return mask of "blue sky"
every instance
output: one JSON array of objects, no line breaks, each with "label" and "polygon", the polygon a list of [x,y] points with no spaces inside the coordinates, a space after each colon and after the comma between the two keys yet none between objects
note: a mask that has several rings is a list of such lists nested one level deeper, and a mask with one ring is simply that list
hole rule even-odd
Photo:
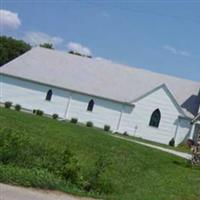
[{"label": "blue sky", "polygon": [[44,40],[52,41],[56,49],[67,51],[71,43],[72,48],[79,48],[90,53],[95,57],[107,58],[116,62],[122,63],[141,68],[194,80],[200,81],[200,0],[196,1],[113,1],[87,1],[81,0],[69,1],[59,0],[55,1],[51,0],[47,1],[43,0],[17,0],[13,1],[9,0],[1,0],[1,10],[6,10],[17,14],[20,21],[17,27],[11,28],[3,28],[1,33],[17,38],[24,39],[30,43],[35,44]]}]

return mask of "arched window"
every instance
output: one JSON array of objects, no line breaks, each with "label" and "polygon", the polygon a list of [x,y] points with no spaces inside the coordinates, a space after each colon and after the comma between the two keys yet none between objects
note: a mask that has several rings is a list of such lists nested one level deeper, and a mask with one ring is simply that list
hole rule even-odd
[{"label": "arched window", "polygon": [[152,113],[150,121],[149,126],[157,127],[158,129],[160,121],[161,117],[161,113],[159,109],[157,109]]},{"label": "arched window", "polygon": [[87,111],[91,111],[92,113],[94,105],[94,101],[95,100],[91,99],[88,104]]},{"label": "arched window", "polygon": [[52,95],[53,94],[51,89],[49,90],[48,91],[46,95],[46,99],[47,101],[51,101]]}]

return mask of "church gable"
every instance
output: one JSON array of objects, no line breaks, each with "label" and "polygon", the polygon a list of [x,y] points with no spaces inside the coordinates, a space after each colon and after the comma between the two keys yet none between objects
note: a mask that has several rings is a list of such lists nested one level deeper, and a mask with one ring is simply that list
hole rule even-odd
[{"label": "church gable", "polygon": [[122,132],[127,131],[131,135],[153,141],[169,144],[169,141],[176,136],[177,127],[180,126],[179,118],[184,119],[188,122],[186,130],[182,130],[182,127],[179,127],[179,131],[182,131],[184,138],[188,133],[190,124],[189,123],[190,119],[187,118],[181,107],[180,107],[171,93],[164,84],[163,84],[158,87],[144,95],[138,99],[132,102],[135,106],[131,114],[131,117],[128,113],[123,113],[119,130]]},{"label": "church gable", "polygon": [[142,101],[146,102],[146,100],[152,103],[152,104],[165,106],[169,106],[169,105],[174,107],[180,115],[185,117],[186,115],[179,104],[178,103],[175,98],[171,92],[167,87],[165,84],[163,84],[157,87],[140,97],[130,102],[138,104],[137,103],[138,101],[139,105]]}]

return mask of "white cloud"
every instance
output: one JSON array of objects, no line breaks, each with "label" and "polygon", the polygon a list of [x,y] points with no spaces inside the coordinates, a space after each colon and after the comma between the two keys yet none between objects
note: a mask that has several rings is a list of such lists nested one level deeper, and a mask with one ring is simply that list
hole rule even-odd
[{"label": "white cloud", "polygon": [[94,57],[93,59],[101,61],[107,60],[105,58],[101,57]]},{"label": "white cloud", "polygon": [[12,12],[8,10],[2,10],[1,8],[0,13],[0,28],[3,29],[17,29],[21,24],[21,22],[19,18],[17,13]]},{"label": "white cloud", "polygon": [[67,47],[69,51],[73,51],[77,53],[79,53],[86,56],[92,56],[92,52],[91,51],[88,47],[84,46],[79,43],[71,42],[70,41],[67,45]]},{"label": "white cloud", "polygon": [[180,55],[185,56],[190,56],[190,53],[186,51],[180,51]]},{"label": "white cloud", "polygon": [[60,37],[56,36],[51,36],[45,33],[39,32],[27,32],[24,37],[23,39],[27,42],[33,45],[37,45],[45,43],[50,43],[54,45],[55,46],[62,43],[63,41],[64,40]]},{"label": "white cloud", "polygon": [[112,62],[114,61],[111,60],[106,58],[100,57],[94,57],[93,59],[97,60],[98,61]]},{"label": "white cloud", "polygon": [[177,50],[173,47],[169,45],[164,45],[163,48],[164,49],[174,54],[177,54]]},{"label": "white cloud", "polygon": [[173,54],[175,55],[188,56],[186,57],[190,56],[190,53],[184,50],[180,50],[172,46],[168,45],[164,45],[163,48],[165,50],[172,53]]},{"label": "white cloud", "polygon": [[110,17],[110,14],[108,12],[104,11],[102,11],[101,14],[103,17],[108,18]]}]

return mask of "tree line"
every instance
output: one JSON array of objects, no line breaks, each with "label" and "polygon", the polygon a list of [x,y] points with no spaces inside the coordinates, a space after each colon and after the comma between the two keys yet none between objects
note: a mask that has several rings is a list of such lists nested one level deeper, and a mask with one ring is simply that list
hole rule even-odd
[{"label": "tree line", "polygon": [[[19,56],[30,50],[32,47],[31,45],[22,40],[18,40],[11,37],[4,36],[0,36],[0,66],[1,66],[5,64]],[[53,45],[49,43],[43,43],[45,44],[40,44],[40,46],[45,48],[54,49]]]},{"label": "tree line", "polygon": [[[5,64],[9,62],[19,56],[30,50],[32,47],[31,45],[22,40],[18,40],[11,37],[5,36],[0,36],[0,67]],[[50,49],[54,49],[54,48],[53,44],[49,43],[44,43],[39,45],[41,47]],[[68,53],[76,55],[85,57],[92,58],[91,56],[86,56],[78,52],[74,51],[69,51]]]}]

